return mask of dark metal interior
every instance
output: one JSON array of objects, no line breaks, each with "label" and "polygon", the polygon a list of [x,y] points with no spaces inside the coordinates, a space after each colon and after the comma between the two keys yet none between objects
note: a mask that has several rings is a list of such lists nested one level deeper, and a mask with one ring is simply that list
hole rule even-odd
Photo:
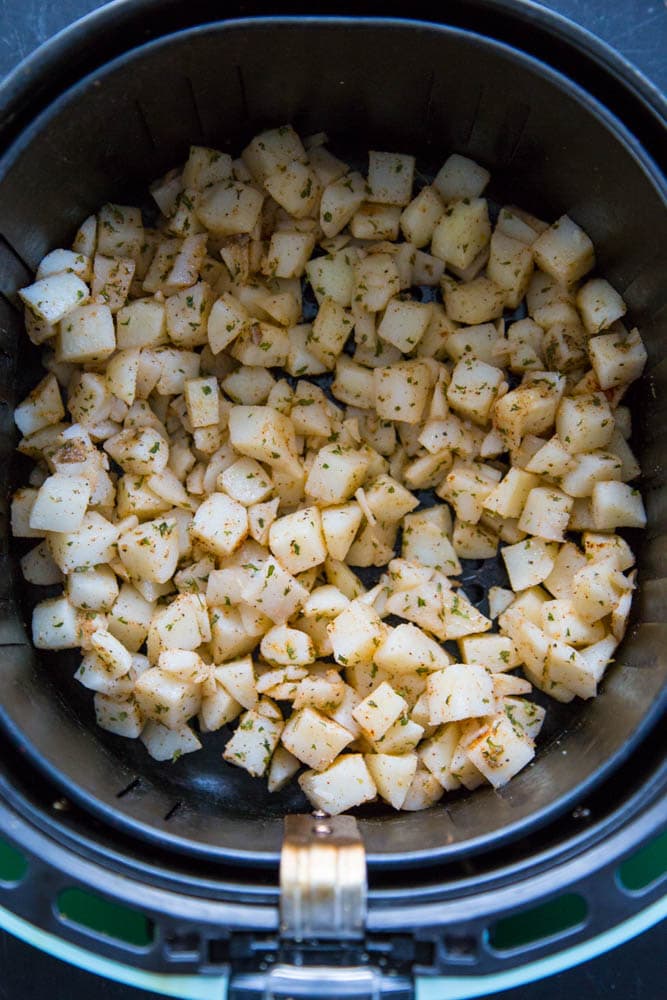
[{"label": "dark metal interior", "polygon": [[[0,219],[2,275],[0,366],[3,497],[22,472],[13,460],[12,406],[38,378],[37,357],[26,346],[12,296],[47,249],[70,242],[78,222],[103,202],[141,200],[148,180],[185,158],[190,141],[235,150],[261,127],[290,120],[302,133],[326,129],[333,149],[356,157],[369,147],[416,152],[422,170],[436,169],[452,149],[479,159],[493,171],[491,198],[512,201],[551,219],[566,211],[589,232],[599,252],[599,269],[622,293],[650,351],[649,367],[635,398],[635,446],[644,468],[643,485],[651,526],[639,545],[640,587],[633,626],[594,703],[552,704],[536,762],[498,793],[490,789],[455,796],[420,816],[394,814],[375,806],[358,812],[371,864],[388,867],[450,859],[480,851],[527,831],[563,810],[626,759],[659,715],[667,671],[665,575],[664,405],[667,368],[662,352],[666,313],[663,281],[667,232],[664,178],[623,125],[572,84],[533,60],[487,38],[458,29],[403,23],[311,19],[298,22],[228,22],[181,32],[129,52],[67,91],[28,127],[0,164]],[[263,783],[220,761],[225,731],[206,737],[205,750],[168,765],[152,762],[139,742],[119,739],[94,727],[92,696],[72,679],[73,657],[34,654],[26,630],[31,600],[17,570],[14,546],[4,541],[0,594],[3,685],[0,721],[18,749],[76,802],[118,828],[161,846],[212,860],[264,864],[277,860],[284,813],[306,808],[297,787],[270,797]]]}]

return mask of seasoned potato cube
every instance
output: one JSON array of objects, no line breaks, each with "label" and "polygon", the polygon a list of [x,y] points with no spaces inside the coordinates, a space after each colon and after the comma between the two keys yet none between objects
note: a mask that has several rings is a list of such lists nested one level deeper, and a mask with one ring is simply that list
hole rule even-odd
[{"label": "seasoned potato cube", "polygon": [[384,636],[385,629],[379,616],[372,608],[355,600],[327,626],[333,650],[334,660],[346,667],[371,661]]},{"label": "seasoned potato cube", "polygon": [[22,557],[20,561],[22,575],[26,581],[35,585],[46,586],[62,582],[63,576],[50,555],[46,541],[42,541]]},{"label": "seasoned potato cube", "polygon": [[301,466],[298,460],[294,431],[289,418],[268,406],[236,406],[230,411],[229,418],[230,442],[235,451],[283,471],[290,475],[300,477],[301,473]]},{"label": "seasoned potato cube", "polygon": [[287,722],[282,734],[282,743],[295,757],[316,771],[321,771],[328,767],[348,744],[354,740],[353,734],[333,719],[328,718],[312,708],[306,707],[295,712]]},{"label": "seasoned potato cube", "polygon": [[108,566],[102,565],[90,570],[71,574],[67,581],[67,593],[69,601],[76,607],[86,610],[110,611],[119,595],[119,589],[115,574]]},{"label": "seasoned potato cube", "polygon": [[22,434],[26,436],[34,434],[42,429],[56,424],[64,418],[65,412],[57,380],[53,374],[47,374],[22,402],[14,409],[14,421]]},{"label": "seasoned potato cube", "polygon": [[518,525],[521,530],[547,540],[556,541],[563,541],[573,503],[573,499],[561,491],[551,487],[536,487],[529,492]]},{"label": "seasoned potato cube", "polygon": [[393,755],[382,753],[366,754],[364,757],[368,770],[380,796],[396,809],[401,809],[417,769],[418,758],[416,754],[410,753],[399,755]]},{"label": "seasoned potato cube", "polygon": [[631,589],[632,585],[617,568],[616,560],[612,557],[583,567],[574,574],[572,581],[572,601],[579,615],[585,622],[594,623],[602,619],[615,608],[624,592]]},{"label": "seasoned potato cube", "polygon": [[315,662],[316,657],[312,641],[304,632],[283,625],[273,627],[263,636],[260,647],[261,654],[267,662],[280,665],[294,665],[299,666]]},{"label": "seasoned potato cube", "polygon": [[451,655],[434,640],[425,634],[422,630],[411,624],[401,624],[388,633],[374,654],[374,662],[382,669],[394,674],[431,671],[443,668],[451,663]]},{"label": "seasoned potato cube", "polygon": [[268,790],[273,793],[281,790],[300,769],[300,762],[281,745],[275,749],[271,759],[267,783]]},{"label": "seasoned potato cube", "polygon": [[422,360],[410,360],[396,363],[387,367],[376,368],[374,372],[376,395],[376,409],[379,417],[388,420],[399,420],[409,424],[416,424],[420,422],[432,383],[430,367]]},{"label": "seasoned potato cube", "polygon": [[466,753],[469,759],[495,789],[505,784],[534,758],[535,752],[533,741],[527,736],[522,734],[516,730],[504,714],[495,719],[491,725],[466,748]]},{"label": "seasoned potato cube", "polygon": [[320,449],[311,467],[305,486],[306,494],[326,504],[338,504],[348,499],[363,482],[368,468],[369,460],[365,453],[336,444],[330,444]]},{"label": "seasoned potato cube", "polygon": [[442,282],[443,293],[447,314],[450,319],[462,323],[472,325],[485,323],[501,316],[504,308],[504,290],[489,278],[484,276],[475,278],[464,283],[458,283],[445,276]]},{"label": "seasoned potato cube", "polygon": [[592,514],[594,528],[598,531],[613,531],[619,527],[627,527],[642,528],[646,526],[647,520],[642,497],[638,490],[625,483],[609,481],[610,482],[598,482],[594,485],[592,495]]},{"label": "seasoned potato cube", "polygon": [[510,468],[499,484],[488,494],[483,503],[484,508],[506,518],[516,518],[520,517],[530,492],[539,485],[539,477],[517,468]]},{"label": "seasoned potato cube", "polygon": [[496,229],[490,241],[490,254],[486,275],[505,291],[505,303],[510,308],[515,309],[524,297],[533,271],[533,257],[530,248],[520,241]]},{"label": "seasoned potato cube", "polygon": [[322,531],[320,512],[317,507],[312,506],[277,519],[271,526],[269,533],[269,546],[272,552],[288,572],[297,574],[323,563],[328,555]]},{"label": "seasoned potato cube", "polygon": [[479,197],[488,183],[491,175],[487,170],[472,160],[459,154],[451,154],[438,172],[433,182],[434,186],[446,203],[466,199],[474,199]]},{"label": "seasoned potato cube", "polygon": [[529,538],[524,541],[502,548],[501,552],[508,574],[513,591],[520,591],[535,586],[547,579],[552,572],[557,551],[557,544],[538,538]]},{"label": "seasoned potato cube", "polygon": [[577,280],[594,267],[595,259],[593,244],[585,232],[568,215],[564,215],[541,234],[533,244],[532,248],[537,266],[558,281],[566,285]]},{"label": "seasoned potato cube", "polygon": [[97,725],[101,728],[120,736],[128,738],[138,738],[142,731],[144,724],[143,716],[139,707],[133,700],[119,701],[100,692],[96,692],[94,699],[95,716]]},{"label": "seasoned potato cube", "polygon": [[419,811],[430,808],[444,795],[444,788],[428,770],[418,768],[402,805],[402,811]]},{"label": "seasoned potato cube", "polygon": [[[158,583],[166,583],[174,574],[179,559],[178,538],[176,527],[176,522],[173,518],[152,520],[122,533],[118,540],[118,553],[131,578],[142,579]],[[98,559],[94,562],[104,561]]]},{"label": "seasoned potato cube", "polygon": [[90,636],[90,646],[104,664],[112,677],[117,678],[128,674],[132,666],[132,654],[110,633],[104,629],[98,629]]},{"label": "seasoned potato cube", "polygon": [[176,762],[182,755],[201,749],[201,744],[198,738],[189,726],[185,725],[172,730],[156,721],[149,721],[141,733],[141,740],[149,754],[152,758],[160,762],[167,761]]},{"label": "seasoned potato cube", "polygon": [[627,541],[618,535],[601,534],[590,532],[583,532],[582,540],[587,561],[593,562],[612,557],[616,559],[617,568],[623,572],[631,568],[635,562],[635,558]]},{"label": "seasoned potato cube", "polygon": [[609,327],[626,313],[627,308],[621,296],[606,280],[597,278],[586,282],[578,291],[576,300],[586,331],[590,334],[595,334]]},{"label": "seasoned potato cube", "polygon": [[222,557],[229,555],[238,547],[248,533],[248,521],[246,509],[237,501],[222,493],[214,493],[203,502],[197,510],[191,529],[192,538],[215,555]]},{"label": "seasoned potato cube", "polygon": [[467,664],[452,664],[441,670],[429,674],[427,682],[430,722],[434,725],[487,715],[493,713],[495,704],[492,676],[484,667]]},{"label": "seasoned potato cube", "polygon": [[369,161],[368,182],[370,189],[370,200],[378,203],[401,206],[407,205],[411,199],[415,164],[415,157],[403,154],[369,151]]},{"label": "seasoned potato cube", "polygon": [[514,729],[533,740],[538,736],[542,726],[546,712],[544,708],[523,698],[507,697],[503,699],[503,709],[506,715]]},{"label": "seasoned potato cube", "polygon": [[224,292],[213,304],[208,320],[207,329],[208,341],[213,354],[217,354],[230,345],[244,330],[250,319],[250,315],[245,307],[235,296],[228,292]]},{"label": "seasoned potato cube", "polygon": [[259,463],[250,458],[242,458],[232,464],[219,475],[218,484],[228,495],[246,507],[261,503],[269,497],[274,487],[270,476]]},{"label": "seasoned potato cube", "polygon": [[406,240],[419,248],[426,246],[431,240],[434,231],[437,224],[444,212],[444,206],[441,198],[435,187],[425,186],[419,193],[406,207],[400,216],[400,226]]},{"label": "seasoned potato cube", "polygon": [[19,296],[28,309],[37,317],[51,324],[56,324],[77,306],[84,305],[90,297],[88,286],[75,274],[70,272],[61,272],[46,277],[25,288],[19,290]]},{"label": "seasoned potato cube", "polygon": [[597,693],[597,682],[594,669],[580,655],[571,645],[561,641],[553,641],[549,648],[546,665],[546,673],[550,681],[561,684],[583,699],[589,699],[595,697]]},{"label": "seasoned potato cube", "polygon": [[243,601],[264,614],[277,624],[282,624],[294,615],[297,609],[302,606],[308,597],[308,590],[300,584],[298,580],[284,569],[272,556],[266,562],[259,571],[253,574],[251,579],[242,592]]},{"label": "seasoned potato cube", "polygon": [[134,694],[141,710],[145,717],[151,719],[172,730],[179,729],[193,716],[197,714],[202,699],[196,684],[181,681],[154,666],[142,673],[135,683]]},{"label": "seasoned potato cube", "polygon": [[169,458],[169,445],[159,432],[151,427],[140,427],[124,430],[105,441],[104,449],[126,472],[141,476],[161,473],[166,469]]},{"label": "seasoned potato cube", "polygon": [[[111,607],[108,622],[108,630],[115,637],[132,653],[136,653],[142,646],[147,636],[155,607],[154,603],[146,600],[133,586],[126,582],[121,585],[118,596]],[[70,581],[83,574],[75,574]]]},{"label": "seasoned potato cube", "polygon": [[387,306],[377,331],[380,338],[392,344],[404,353],[408,353],[414,349],[427,329],[431,316],[431,304],[399,299],[392,299]]},{"label": "seasoned potato cube", "polygon": [[155,347],[167,342],[167,330],[164,304],[151,298],[134,300],[119,310],[117,317],[117,340],[119,349],[150,347]]},{"label": "seasoned potato cube", "polygon": [[592,644],[604,638],[604,628],[600,622],[591,623],[579,618],[574,603],[569,599],[546,601],[542,606],[542,627],[545,632],[554,639],[563,641],[576,648]]},{"label": "seasoned potato cube", "polygon": [[226,236],[252,232],[260,217],[264,195],[255,188],[242,183],[225,181],[213,185],[204,192],[198,201],[196,210],[199,218],[207,229],[219,236]]},{"label": "seasoned potato cube", "polygon": [[556,430],[559,438],[571,454],[603,448],[609,443],[614,429],[613,416],[604,393],[597,392],[589,394],[562,398],[556,416]]},{"label": "seasoned potato cube", "polygon": [[87,568],[112,561],[115,553],[112,547],[118,539],[118,528],[94,510],[85,514],[81,527],[71,532],[55,532],[47,534],[47,543],[53,559],[61,570],[66,573],[79,568]]},{"label": "seasoned potato cube", "polygon": [[486,635],[469,635],[457,640],[463,661],[467,664],[474,664],[481,665],[495,673],[499,673],[514,669],[520,662],[510,637],[494,634]]},{"label": "seasoned potato cube", "polygon": [[215,668],[215,680],[233,697],[235,701],[246,709],[251,709],[256,705],[258,698],[253,663],[250,656],[244,656],[238,659],[225,663]]},{"label": "seasoned potato cube", "polygon": [[375,313],[385,309],[390,299],[399,293],[401,286],[397,266],[392,256],[384,253],[377,253],[358,260],[353,267],[354,286],[353,291],[353,301],[368,312]]},{"label": "seasoned potato cube", "polygon": [[368,196],[366,183],[363,177],[357,172],[352,172],[329,183],[322,192],[319,222],[325,237],[334,237],[347,225]]},{"label": "seasoned potato cube", "polygon": [[407,702],[386,682],[383,682],[354,709],[352,715],[363,731],[372,740],[379,740],[396,721],[407,712],[408,706]]},{"label": "seasoned potato cube", "polygon": [[189,420],[193,428],[204,427],[217,424],[219,420],[219,389],[215,376],[204,377],[186,380],[184,387],[184,393]]},{"label": "seasoned potato cube", "polygon": [[290,125],[284,125],[277,128],[266,130],[254,137],[242,153],[242,161],[255,179],[261,183],[269,176],[295,160],[305,162],[306,155],[302,142],[298,135]]},{"label": "seasoned potato cube", "polygon": [[300,787],[315,809],[320,809],[330,815],[336,815],[376,798],[377,790],[363,757],[361,754],[344,754],[323,772],[307,771],[298,779]]},{"label": "seasoned potato cube", "polygon": [[322,530],[328,553],[333,559],[344,560],[356,535],[362,519],[362,511],[357,502],[352,502],[325,508],[321,511]]},{"label": "seasoned potato cube", "polygon": [[466,269],[487,245],[491,236],[491,228],[488,215],[488,207],[485,199],[476,198],[452,202],[445,210],[433,233],[431,248],[432,254],[446,263],[461,269]]},{"label": "seasoned potato cube", "polygon": [[350,223],[350,231],[355,238],[360,239],[388,240],[395,241],[398,237],[400,218],[400,207],[391,205],[370,203],[365,203],[357,210]]},{"label": "seasoned potato cube", "polygon": [[44,600],[34,607],[32,617],[32,638],[34,646],[38,649],[60,650],[74,648],[80,645],[79,621],[77,610],[65,597]]},{"label": "seasoned potato cube", "polygon": [[647,358],[647,354],[639,332],[635,329],[625,336],[615,333],[611,333],[593,337],[588,341],[588,349],[592,366],[601,389],[606,390],[629,383],[639,378],[643,371]]},{"label": "seasoned potato cube", "polygon": [[126,302],[135,272],[135,262],[126,256],[114,256],[108,257],[98,253],[94,256],[93,267],[93,274],[91,292],[94,300],[105,302],[112,313],[117,313]]},{"label": "seasoned potato cube", "polygon": [[81,527],[91,495],[90,483],[85,476],[72,476],[56,473],[45,480],[38,492],[30,512],[30,528],[38,532],[54,531],[59,532],[71,532]]},{"label": "seasoned potato cube", "polygon": [[352,331],[353,323],[351,316],[346,310],[331,298],[324,298],[316,316],[306,342],[307,349],[311,353],[329,369],[334,367],[336,359],[341,352]]},{"label": "seasoned potato cube", "polygon": [[254,777],[259,777],[265,774],[270,764],[273,753],[278,745],[283,727],[283,722],[269,718],[255,710],[244,712],[239,721],[239,725],[226,745],[223,755],[225,760],[248,771]]},{"label": "seasoned potato cube", "polygon": [[463,417],[483,426],[487,423],[500,388],[504,380],[504,373],[500,369],[474,359],[460,360],[454,369],[447,391],[447,400],[452,409]]},{"label": "seasoned potato cube", "polygon": [[56,354],[56,359],[60,362],[76,363],[80,364],[105,360],[115,351],[116,339],[112,314],[108,306],[104,304],[94,303],[81,306],[68,313],[60,323]]}]

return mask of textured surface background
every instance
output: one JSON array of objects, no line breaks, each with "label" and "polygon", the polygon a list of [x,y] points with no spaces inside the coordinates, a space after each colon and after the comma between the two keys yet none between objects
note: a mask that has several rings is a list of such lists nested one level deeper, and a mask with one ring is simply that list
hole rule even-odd
[{"label": "textured surface background", "polygon": [[[537,984],[493,995],[499,1000],[603,1000],[656,1000],[664,995],[665,950],[667,946],[667,928],[663,924],[615,951],[582,966]],[[545,0],[544,5],[575,21],[613,46],[635,65],[662,91],[667,90],[667,11],[665,0]],[[52,1000],[89,1000],[94,996],[100,1000],[159,1000],[157,995],[108,982],[57,961],[0,932],[0,1000],[42,1000],[46,995]],[[4,75],[42,42],[81,16],[103,4],[94,0],[59,0],[51,4],[43,0],[0,0],[0,77]]]}]

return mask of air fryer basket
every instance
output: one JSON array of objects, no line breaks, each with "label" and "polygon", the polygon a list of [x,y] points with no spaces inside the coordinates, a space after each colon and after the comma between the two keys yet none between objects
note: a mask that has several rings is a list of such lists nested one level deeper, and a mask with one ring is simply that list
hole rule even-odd
[{"label": "air fryer basket", "polygon": [[[1,354],[3,499],[24,471],[12,458],[11,408],[38,378],[38,357],[27,348],[13,294],[49,247],[68,245],[78,222],[107,199],[129,204],[144,199],[148,181],[185,158],[190,141],[236,151],[260,128],[289,121],[303,134],[326,129],[333,149],[360,159],[368,147],[414,152],[423,171],[434,170],[452,149],[482,161],[492,172],[491,198],[515,203],[549,219],[567,211],[591,236],[598,252],[599,269],[623,295],[650,351],[647,372],[633,396],[634,444],[644,470],[642,484],[649,516],[648,532],[637,540],[639,583],[633,624],[594,702],[563,707],[550,702],[550,720],[535,762],[502,790],[459,795],[421,815],[396,815],[375,806],[359,815],[370,864],[385,867],[453,859],[525,833],[565,809],[626,759],[658,717],[665,693],[667,511],[663,465],[667,362],[663,360],[667,231],[664,177],[620,121],[574,84],[531,57],[473,31],[416,22],[313,17],[306,19],[253,19],[201,25],[136,47],[83,78],[30,123],[0,164],[0,229],[4,243]],[[73,657],[36,654],[29,642],[30,601],[17,569],[15,549],[5,539],[0,587],[0,641],[3,645],[0,723],[30,762],[48,775],[70,798],[124,832],[201,858],[273,865],[279,856],[283,814],[307,808],[297,788],[269,797],[262,783],[220,761],[225,732],[207,737],[205,750],[167,766],[151,761],[140,744],[111,736],[95,727],[91,696],[72,680]]]}]

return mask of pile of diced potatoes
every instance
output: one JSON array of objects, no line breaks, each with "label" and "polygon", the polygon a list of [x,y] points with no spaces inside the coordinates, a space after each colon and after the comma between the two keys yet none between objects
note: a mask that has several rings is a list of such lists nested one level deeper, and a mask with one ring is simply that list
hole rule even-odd
[{"label": "pile of diced potatoes", "polygon": [[[379,797],[396,809],[422,810],[456,789],[503,785],[532,760],[545,711],[528,697],[535,687],[561,702],[593,697],[626,627],[634,583],[633,552],[617,530],[646,524],[624,392],[642,371],[647,357],[638,330],[625,327],[623,298],[603,277],[586,278],[596,264],[589,236],[566,214],[551,225],[511,205],[490,212],[487,169],[460,155],[450,155],[430,185],[417,184],[411,155],[370,151],[366,177],[328,151],[323,133],[303,140],[286,125],[257,135],[238,157],[193,146],[187,162],[152,185],[158,221],[148,228],[138,209],[109,203],[83,222],[71,248],[49,252],[22,296],[28,337],[42,349],[46,375],[15,411],[21,452],[35,461],[29,484],[12,497],[12,533],[37,543],[20,561],[26,581],[63,590],[33,608],[33,639],[38,650],[81,649],[76,679],[93,692],[97,723],[117,736],[142,740],[151,757],[168,762],[200,748],[204,735],[233,724],[219,767],[236,765],[279,791],[295,776],[312,805],[333,815]],[[494,559],[501,554],[509,585],[488,590],[488,616],[475,607],[460,584],[461,560]],[[302,298],[306,281],[318,305],[312,321],[304,321]],[[377,566],[378,584],[367,590],[354,570]],[[435,505],[421,505],[417,491],[434,491]]]}]

